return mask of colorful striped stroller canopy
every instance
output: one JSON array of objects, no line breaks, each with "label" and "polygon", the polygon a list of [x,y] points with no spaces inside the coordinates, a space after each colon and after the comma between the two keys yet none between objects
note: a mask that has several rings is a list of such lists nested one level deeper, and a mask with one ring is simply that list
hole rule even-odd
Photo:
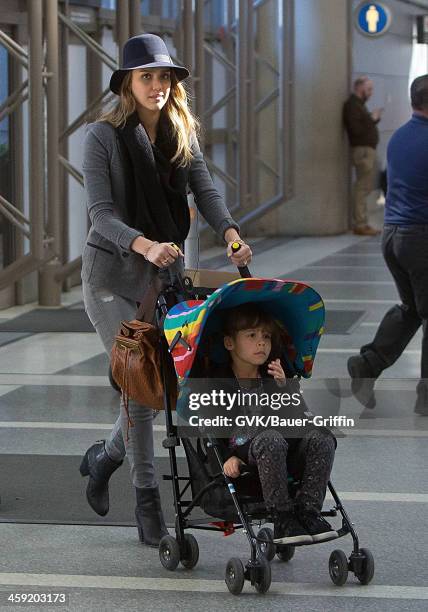
[{"label": "colorful striped stroller canopy", "polygon": [[227,363],[228,355],[223,345],[222,330],[223,326],[222,311],[249,302],[260,304],[261,308],[272,316],[284,331],[285,343],[283,355],[286,362],[291,365],[297,374],[307,378],[311,376],[315,356],[323,329],[325,317],[325,308],[321,297],[314,289],[304,283],[288,280],[249,278],[241,278],[226,284],[216,290],[205,300],[194,300],[178,303],[169,310],[164,322],[164,334],[170,346],[179,330],[183,341],[176,343],[172,351],[177,377],[182,380],[189,376],[199,350],[205,351],[213,362],[218,364]]}]

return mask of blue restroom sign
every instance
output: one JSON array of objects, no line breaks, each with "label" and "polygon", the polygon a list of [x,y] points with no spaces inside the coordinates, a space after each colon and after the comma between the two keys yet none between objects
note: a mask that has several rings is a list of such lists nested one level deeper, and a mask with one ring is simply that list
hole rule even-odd
[{"label": "blue restroom sign", "polygon": [[356,19],[356,25],[360,32],[368,36],[374,37],[382,35],[389,29],[391,22],[391,12],[383,3],[377,2],[362,2],[357,8],[355,13]]}]

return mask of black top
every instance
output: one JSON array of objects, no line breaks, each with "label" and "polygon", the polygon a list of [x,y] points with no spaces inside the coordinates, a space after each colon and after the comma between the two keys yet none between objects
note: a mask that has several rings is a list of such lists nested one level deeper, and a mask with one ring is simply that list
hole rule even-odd
[{"label": "black top", "polygon": [[[262,430],[257,426],[244,426],[239,429],[232,438],[218,438],[222,449],[223,460],[225,461],[232,456],[237,456],[245,462],[248,462],[248,452],[252,439]],[[262,378],[257,380],[251,381],[253,388],[246,388],[245,391],[254,392],[256,387],[259,392],[268,393],[276,392],[293,394],[294,393],[300,393],[300,384],[298,378],[287,378],[287,382],[285,387],[279,388],[273,378],[267,375],[265,368],[261,369]],[[230,365],[215,368],[213,378],[223,379],[227,379],[230,386],[227,391],[237,391],[241,388],[239,382],[236,378]],[[286,409],[288,417],[297,418],[304,418],[308,409],[301,395],[301,402],[299,406],[295,407],[291,406]],[[290,451],[299,444],[301,437],[296,434],[304,432],[302,428],[295,429],[289,428],[289,437],[284,436],[289,445]],[[240,413],[242,409],[236,408],[229,414],[234,418]],[[288,377],[290,375],[284,363],[283,362],[282,365]],[[315,428],[311,425],[303,429],[306,431]],[[271,414],[270,410],[266,410],[266,414]],[[243,443],[238,443],[240,437]]]},{"label": "black top", "polygon": [[155,160],[159,178],[162,187],[172,216],[177,226],[180,226],[181,220],[181,213],[183,210],[183,201],[187,207],[187,200],[183,193],[177,189],[176,180],[177,177],[176,166],[170,162],[175,153],[174,145],[167,137],[162,129],[160,129],[157,136],[155,143],[152,143],[152,149]]},{"label": "black top", "polygon": [[379,140],[378,130],[376,125],[378,122],[373,119],[363,100],[354,94],[352,94],[345,103],[343,110],[343,119],[348,135],[351,147],[362,146],[367,146],[375,149]]}]

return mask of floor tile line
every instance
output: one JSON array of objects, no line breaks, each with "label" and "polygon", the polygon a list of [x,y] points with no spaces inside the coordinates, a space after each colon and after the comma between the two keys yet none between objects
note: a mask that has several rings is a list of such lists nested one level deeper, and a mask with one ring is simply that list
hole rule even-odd
[{"label": "floor tile line", "polygon": [[[352,303],[365,304],[380,304],[384,305],[393,304],[397,304],[399,300],[397,299],[375,299],[353,298],[345,298],[347,299],[339,298],[327,298],[323,300],[325,304],[334,303],[339,303],[348,304]],[[308,282],[307,280],[303,282]]]},{"label": "floor tile line", "polygon": [[303,270],[312,270],[317,271],[315,270],[331,269],[335,270],[350,269],[354,270],[367,269],[374,270],[372,269],[378,268],[384,270],[387,275],[388,271],[385,265],[377,265],[367,266],[355,264],[356,265],[312,265],[304,266]]},{"label": "floor tile line", "polygon": [[[109,576],[54,574],[0,573],[0,584],[11,586],[29,586],[63,588],[116,589],[140,591],[146,590],[163,591],[196,592],[227,593],[227,589],[223,580],[213,579],[207,579],[148,577]],[[269,595],[288,595],[375,599],[422,600],[428,599],[428,587],[400,585],[373,585],[363,586],[354,582],[340,588],[329,584],[315,585],[311,583],[293,583],[273,582],[269,591]],[[249,592],[253,589],[246,582],[244,590]]]},{"label": "floor tile line", "polygon": [[37,374],[17,373],[0,373],[0,385],[20,385],[18,386],[28,385],[61,386],[106,387],[111,386],[107,376],[58,375],[54,373],[50,374],[45,373]]},{"label": "floor tile line", "polygon": [[363,280],[359,281],[351,280],[329,280],[309,279],[305,278],[300,280],[306,284],[341,285],[361,285],[365,286],[369,285],[395,286],[395,283],[392,281],[381,281]]},{"label": "floor tile line", "polygon": [[[35,422],[15,421],[0,421],[0,429],[32,429],[55,430],[94,430],[98,431],[102,430],[109,431],[113,428],[113,423],[103,423],[57,422],[47,422],[39,421]],[[352,428],[347,428],[342,430],[346,437],[350,436],[355,437],[377,437],[400,438],[406,437],[423,438],[428,437],[428,431],[420,429],[368,429],[362,428],[358,429]],[[166,434],[165,426],[156,424],[153,427],[154,432],[160,432]]]},{"label": "floor tile line", "polygon": [[0,421],[0,428],[21,429],[57,429],[94,430],[101,430],[99,429],[111,430],[113,426],[113,423],[99,423],[77,422],[60,422],[26,421]]},{"label": "floor tile line", "polygon": [[[357,347],[358,348],[321,348],[317,350],[317,353],[355,353],[359,354],[361,348]],[[403,351],[402,355],[420,355],[422,351],[415,349],[408,349]]]}]

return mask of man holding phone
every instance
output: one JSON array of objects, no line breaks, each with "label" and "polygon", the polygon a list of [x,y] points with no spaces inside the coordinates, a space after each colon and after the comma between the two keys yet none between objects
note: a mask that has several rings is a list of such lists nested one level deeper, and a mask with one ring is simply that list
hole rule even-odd
[{"label": "man holding phone", "polygon": [[356,171],[356,179],[353,194],[353,217],[354,233],[358,235],[373,236],[381,232],[368,225],[367,208],[367,198],[373,189],[376,166],[376,149],[379,139],[377,124],[380,120],[383,109],[376,109],[370,113],[366,107],[366,103],[373,93],[373,83],[366,75],[355,79],[352,93],[344,105],[343,114],[344,123],[348,134],[352,152],[352,161]]}]

